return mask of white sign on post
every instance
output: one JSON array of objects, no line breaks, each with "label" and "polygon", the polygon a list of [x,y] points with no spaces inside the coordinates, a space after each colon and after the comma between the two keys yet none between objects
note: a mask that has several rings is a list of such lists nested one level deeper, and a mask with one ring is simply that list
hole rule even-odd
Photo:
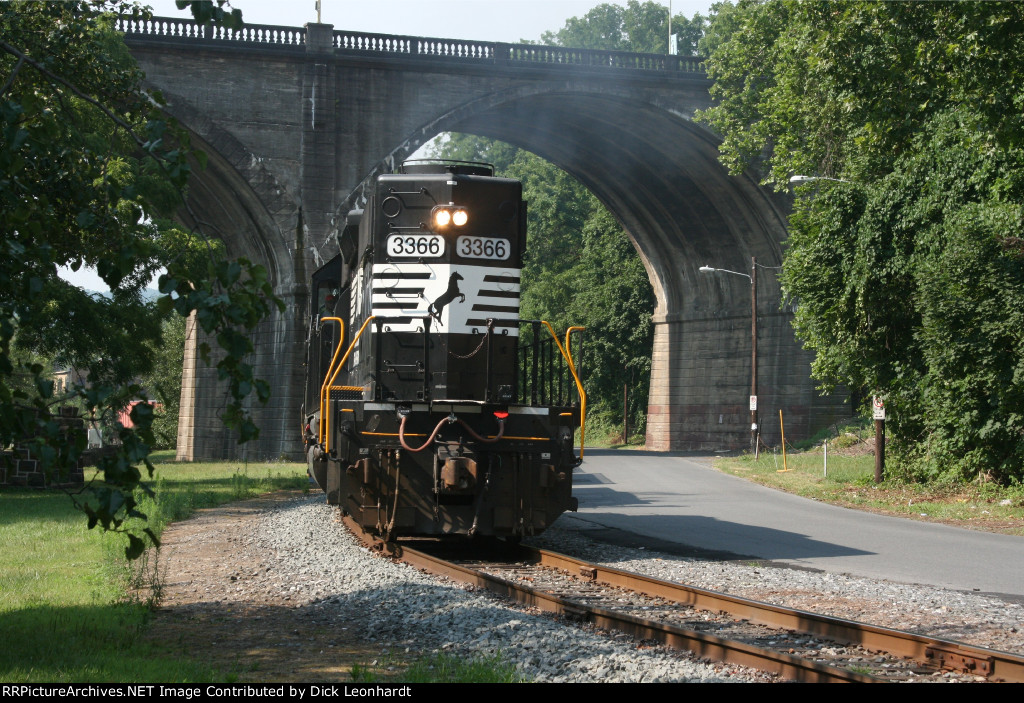
[{"label": "white sign on post", "polygon": [[749,411],[757,411],[757,396],[751,394],[749,404]]},{"label": "white sign on post", "polygon": [[881,398],[874,396],[873,399],[873,420],[885,420],[886,418],[884,402]]}]

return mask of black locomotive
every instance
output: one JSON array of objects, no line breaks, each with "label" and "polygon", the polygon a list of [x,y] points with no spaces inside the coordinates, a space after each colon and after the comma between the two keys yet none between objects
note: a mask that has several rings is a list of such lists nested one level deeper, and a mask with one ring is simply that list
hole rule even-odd
[{"label": "black locomotive", "polygon": [[337,504],[363,528],[385,539],[415,535],[488,535],[513,539],[545,530],[563,511],[576,509],[571,474],[580,461],[574,453],[574,434],[585,418],[586,400],[570,348],[581,328],[568,329],[561,340],[545,321],[519,319],[520,274],[526,242],[526,210],[520,181],[494,177],[490,165],[458,162],[406,162],[397,173],[379,176],[364,209],[351,212],[338,238],[340,253],[312,275],[304,422],[309,473],[327,495],[328,503]]}]

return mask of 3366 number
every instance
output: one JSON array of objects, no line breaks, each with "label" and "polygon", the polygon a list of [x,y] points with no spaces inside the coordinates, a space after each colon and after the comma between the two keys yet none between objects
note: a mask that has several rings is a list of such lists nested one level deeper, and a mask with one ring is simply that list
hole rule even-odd
[{"label": "3366 number", "polygon": [[457,239],[456,250],[460,257],[506,260],[510,257],[510,244],[508,240],[495,238],[486,238],[467,236],[462,236]]},{"label": "3366 number", "polygon": [[445,246],[444,239],[438,235],[391,235],[387,240],[387,251],[389,256],[398,257],[437,257],[444,254]]}]

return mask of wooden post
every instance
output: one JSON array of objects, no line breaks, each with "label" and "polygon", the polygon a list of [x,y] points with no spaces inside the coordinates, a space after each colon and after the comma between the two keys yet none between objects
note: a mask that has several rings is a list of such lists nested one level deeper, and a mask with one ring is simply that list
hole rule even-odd
[{"label": "wooden post", "polygon": [[624,427],[623,438],[623,444],[628,444],[629,433],[628,432],[628,384],[624,383],[623,399],[624,409],[624,416],[623,423]]},{"label": "wooden post", "polygon": [[875,468],[874,479],[875,483],[881,483],[883,479],[885,459],[885,420],[875,420]]},{"label": "wooden post", "polygon": [[873,418],[875,422],[875,470],[874,479],[875,483],[881,483],[883,479],[885,458],[885,427],[884,427],[886,416],[884,402],[882,398],[877,395],[873,397],[872,407],[873,411]]}]

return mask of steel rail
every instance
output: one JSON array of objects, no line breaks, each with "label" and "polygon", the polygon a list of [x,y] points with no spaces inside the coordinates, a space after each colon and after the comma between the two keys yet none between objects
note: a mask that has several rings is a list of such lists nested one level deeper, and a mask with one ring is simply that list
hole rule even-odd
[{"label": "steel rail", "polygon": [[784,607],[675,583],[582,561],[551,551],[524,547],[524,556],[539,565],[563,570],[589,580],[688,605],[701,610],[720,611],[758,623],[849,643],[915,660],[937,668],[961,671],[986,677],[993,681],[1024,682],[1024,656],[948,640],[932,638],[916,634]]},{"label": "steel rail", "polygon": [[745,666],[777,674],[789,680],[820,683],[857,682],[877,682],[881,679],[761,647],[581,603],[450,562],[416,550],[401,547],[395,555],[403,561],[423,570],[482,588],[528,606],[591,624],[601,628],[623,632],[639,639],[656,641],[675,649],[684,650],[716,661]]},{"label": "steel rail", "polygon": [[598,627],[623,632],[640,639],[653,640],[673,648],[692,652],[699,656],[722,662],[745,666],[776,674],[793,681],[824,683],[849,682],[877,682],[881,679],[760,647],[588,605],[505,580],[425,553],[401,544],[384,544],[361,530],[351,518],[344,516],[343,520],[357,538],[371,548],[390,553],[393,557],[427,572],[481,588],[531,607],[577,620],[588,622]]},{"label": "steel rail", "polygon": [[[701,610],[721,612],[756,623],[844,642],[922,662],[935,668],[960,671],[987,677],[990,681],[1024,682],[1024,656],[948,640],[944,640],[761,602],[649,577],[584,561],[547,550],[521,546],[517,559],[572,574],[587,580],[691,606]],[[883,680],[782,653],[573,601],[441,559],[405,545],[385,544],[362,531],[351,518],[343,518],[347,526],[366,546],[385,551],[416,568],[486,589],[520,603],[644,639],[650,639],[718,661],[748,666],[803,682],[873,682]]]}]

